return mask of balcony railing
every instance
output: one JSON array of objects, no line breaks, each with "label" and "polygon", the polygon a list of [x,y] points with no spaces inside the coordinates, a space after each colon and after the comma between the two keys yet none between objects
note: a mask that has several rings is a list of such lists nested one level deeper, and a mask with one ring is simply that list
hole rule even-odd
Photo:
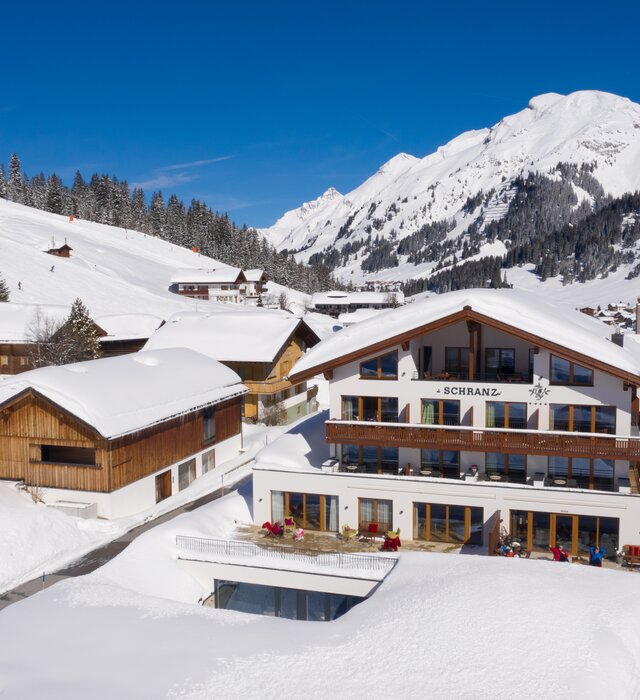
[{"label": "balcony railing", "polygon": [[326,440],[333,443],[478,452],[489,452],[536,455],[599,458],[635,461],[640,459],[640,438],[555,431],[538,431],[492,428],[479,428],[462,426],[454,427],[436,425],[367,423],[352,421],[326,421]]}]

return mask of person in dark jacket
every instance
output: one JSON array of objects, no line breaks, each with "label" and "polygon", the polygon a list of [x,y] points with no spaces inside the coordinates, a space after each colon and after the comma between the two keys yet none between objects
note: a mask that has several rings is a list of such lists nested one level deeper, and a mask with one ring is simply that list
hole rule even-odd
[{"label": "person in dark jacket", "polygon": [[597,546],[594,547],[592,546],[589,551],[590,551],[590,557],[589,564],[592,566],[602,567],[602,563],[604,555],[607,554],[605,550]]}]

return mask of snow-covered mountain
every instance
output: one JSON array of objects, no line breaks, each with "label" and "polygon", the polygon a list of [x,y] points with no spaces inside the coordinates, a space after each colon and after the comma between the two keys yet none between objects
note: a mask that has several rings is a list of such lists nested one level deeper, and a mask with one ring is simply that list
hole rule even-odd
[{"label": "snow-covered mountain", "polygon": [[[398,280],[427,277],[441,260],[410,259],[398,243],[431,224],[440,224],[447,229],[438,240],[458,241],[460,250],[472,224],[477,225],[473,232],[481,234],[490,221],[501,220],[518,190],[517,184],[530,173],[546,174],[551,180],[568,179],[556,169],[558,163],[585,164],[593,186],[600,184],[604,194],[617,196],[640,189],[640,106],[626,98],[598,91],[579,91],[566,96],[550,93],[533,98],[524,110],[504,118],[492,127],[464,133],[422,159],[402,153],[385,163],[374,175],[354,190],[342,196],[331,187],[319,198],[285,214],[271,227],[261,231],[280,250],[296,251],[299,259],[328,263],[345,281]],[[504,254],[510,243],[494,238],[475,246],[473,258]],[[382,241],[395,263],[361,267],[363,261]],[[575,196],[575,208],[584,203],[594,205],[593,187],[585,189],[577,177],[568,180]]]}]

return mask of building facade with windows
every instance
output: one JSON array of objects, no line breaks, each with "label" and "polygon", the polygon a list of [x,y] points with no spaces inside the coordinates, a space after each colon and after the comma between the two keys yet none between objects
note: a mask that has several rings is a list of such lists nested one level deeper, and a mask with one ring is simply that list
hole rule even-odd
[{"label": "building facade with windows", "polygon": [[488,533],[496,521],[520,536],[530,549],[544,549],[559,540],[575,555],[598,542],[610,552],[626,543],[640,542],[640,502],[637,495],[640,443],[634,416],[640,379],[640,361],[607,338],[610,329],[588,316],[547,305],[527,293],[510,290],[467,290],[442,295],[391,311],[347,329],[319,344],[299,361],[293,371],[293,380],[323,373],[330,385],[330,409],[325,428],[330,460],[323,469],[258,470],[254,488],[261,498],[257,518],[268,515],[263,504],[269,501],[277,515],[281,510],[282,494],[288,494],[323,495],[325,505],[313,502],[314,519],[336,497],[337,522],[325,517],[322,524],[362,526],[374,521],[386,530],[401,527],[404,537],[486,545]]},{"label": "building facade with windows", "polygon": [[110,518],[120,517],[141,511],[185,488],[194,479],[239,454],[242,445],[241,404],[246,388],[234,372],[200,353],[179,349],[143,352],[73,364],[37,369],[0,381],[0,478],[21,481],[46,503],[92,506],[99,516]]}]

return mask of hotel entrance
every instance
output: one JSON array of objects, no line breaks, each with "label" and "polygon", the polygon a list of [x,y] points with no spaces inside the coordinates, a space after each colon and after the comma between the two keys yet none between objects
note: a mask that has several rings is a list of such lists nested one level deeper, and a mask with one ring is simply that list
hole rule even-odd
[{"label": "hotel entrance", "polygon": [[598,546],[606,550],[606,558],[615,558],[619,540],[619,518],[526,511],[510,511],[510,529],[511,535],[519,538],[525,545],[528,551],[547,552],[549,547],[559,543],[572,555],[588,556],[590,546]]}]

